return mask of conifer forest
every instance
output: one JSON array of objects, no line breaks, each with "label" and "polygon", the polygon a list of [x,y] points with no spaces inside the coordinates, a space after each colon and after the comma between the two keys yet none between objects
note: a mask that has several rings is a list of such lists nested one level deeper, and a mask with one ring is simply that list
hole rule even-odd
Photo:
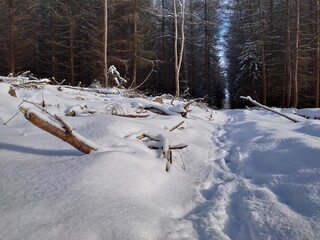
[{"label": "conifer forest", "polygon": [[111,87],[117,85],[108,70],[113,65],[125,81],[124,87],[144,91],[150,94],[168,93],[186,98],[203,98],[210,104],[220,108],[228,101],[230,108],[243,107],[245,103],[240,100],[240,96],[249,96],[265,105],[279,107],[319,107],[320,71],[320,0],[22,0],[0,0],[0,76],[16,76],[22,72],[29,71],[37,78],[46,77],[75,86],[88,86],[92,83],[98,81],[104,86]]}]

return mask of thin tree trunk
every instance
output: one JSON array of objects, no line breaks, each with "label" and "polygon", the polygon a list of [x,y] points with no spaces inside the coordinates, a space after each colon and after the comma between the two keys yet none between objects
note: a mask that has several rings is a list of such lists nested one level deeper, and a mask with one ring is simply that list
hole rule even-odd
[{"label": "thin tree trunk", "polygon": [[8,57],[9,69],[10,73],[15,74],[15,43],[14,45],[15,39],[15,25],[14,21],[13,4],[13,0],[9,0],[8,5],[8,9],[9,27],[9,34],[8,53]]},{"label": "thin tree trunk", "polygon": [[315,97],[315,107],[318,108],[319,106],[319,100],[320,82],[320,0],[318,0],[316,1],[317,7],[317,48],[316,55],[317,53],[316,60],[316,72]]},{"label": "thin tree trunk", "polygon": [[51,0],[50,3],[50,17],[51,41],[51,74],[56,80],[57,78],[57,61],[56,54],[57,56],[56,43],[56,33],[55,24],[56,26],[55,19],[55,6],[56,8],[55,0]]},{"label": "thin tree trunk", "polygon": [[[195,96],[195,47],[193,42],[191,42],[190,47],[191,57],[190,76],[191,79],[190,84],[190,92],[192,96]],[[193,41],[195,35],[194,32],[194,13],[195,15],[194,6],[194,0],[190,0],[190,34]]]},{"label": "thin tree trunk", "polygon": [[70,40],[69,45],[70,65],[70,83],[73,87],[75,85],[75,81],[74,64],[74,36],[74,22],[72,10],[72,0],[68,0],[69,14],[69,42]]},{"label": "thin tree trunk", "polygon": [[107,13],[108,4],[107,0],[102,0],[102,5],[104,13],[103,16],[103,24],[102,29],[103,27],[103,50],[102,48],[103,54],[103,84],[107,87],[109,86],[108,77],[108,67],[107,56],[108,48],[107,50],[108,40],[108,11]]},{"label": "thin tree trunk", "polygon": [[286,0],[286,16],[287,20],[286,31],[286,62],[287,78],[286,91],[287,89],[286,96],[286,107],[290,107],[291,105],[292,85],[292,69],[291,50],[291,18],[290,16],[291,0]]},{"label": "thin tree trunk", "polygon": [[260,24],[260,47],[261,51],[262,77],[263,93],[262,102],[265,106],[266,105],[267,97],[267,87],[266,70],[265,51],[265,43],[264,39],[265,35],[264,13],[263,4],[263,0],[259,0],[259,6]]},{"label": "thin tree trunk", "polygon": [[295,46],[295,57],[294,61],[293,80],[293,107],[296,108],[298,107],[298,75],[299,57],[299,45],[300,27],[300,0],[295,0],[296,6],[296,27]]},{"label": "thin tree trunk", "polygon": [[179,78],[178,63],[178,18],[176,6],[176,0],[174,0],[174,12],[175,30],[175,39],[174,43],[175,61],[175,94],[178,98],[180,94]]},{"label": "thin tree trunk", "polygon": [[207,90],[207,94],[210,99],[211,93],[211,86],[210,67],[210,56],[209,37],[209,32],[208,13],[208,1],[206,0],[204,2],[204,12],[205,30],[205,61],[204,65],[205,69],[204,70],[206,86]]},{"label": "thin tree trunk", "polygon": [[160,88],[163,92],[164,88],[164,84],[165,84],[167,80],[166,75],[166,58],[165,49],[166,51],[165,44],[165,2],[166,1],[162,0],[162,21],[161,19],[162,37],[161,41],[162,47],[162,60],[163,62],[161,66],[162,67],[161,76],[161,86]]},{"label": "thin tree trunk", "polygon": [[184,12],[185,10],[185,5],[183,2],[179,1],[181,17],[181,35],[180,50],[178,53],[178,40],[179,36],[178,21],[178,17],[176,4],[176,0],[174,0],[174,9],[175,29],[175,41],[174,45],[175,55],[175,82],[176,94],[175,94],[178,98],[180,95],[180,73],[183,56],[184,52],[185,36],[184,28],[185,16]]},{"label": "thin tree trunk", "polygon": [[137,2],[138,1],[134,0],[134,7],[133,24],[133,55],[132,72],[132,83],[131,85],[134,89],[137,85],[137,59],[138,55],[137,50],[138,46],[137,41],[137,33],[138,35],[137,28],[137,23],[138,19],[137,12]]}]

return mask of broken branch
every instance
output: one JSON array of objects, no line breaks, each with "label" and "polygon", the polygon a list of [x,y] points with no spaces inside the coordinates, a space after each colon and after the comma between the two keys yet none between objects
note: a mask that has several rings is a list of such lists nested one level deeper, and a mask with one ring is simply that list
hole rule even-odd
[{"label": "broken branch", "polygon": [[21,107],[18,109],[23,113],[25,118],[38,127],[43,130],[55,136],[68,143],[83,153],[88,154],[92,151],[96,151],[98,149],[94,145],[89,143],[86,139],[81,136],[77,134],[75,135],[72,131],[71,127],[58,116],[53,117],[59,122],[52,120],[54,119],[47,120],[39,116],[41,114],[33,109],[28,109]]},{"label": "broken branch", "polygon": [[296,123],[299,122],[296,119],[292,118],[291,117],[287,115],[277,111],[273,109],[261,104],[254,100],[249,96],[246,97],[242,96],[240,98],[248,101],[257,106],[272,112],[277,114],[290,120]]}]

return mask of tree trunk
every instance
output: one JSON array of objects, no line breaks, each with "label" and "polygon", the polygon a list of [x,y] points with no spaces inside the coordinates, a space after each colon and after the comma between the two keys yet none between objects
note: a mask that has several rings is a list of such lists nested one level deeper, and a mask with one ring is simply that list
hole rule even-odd
[{"label": "tree trunk", "polygon": [[56,80],[57,78],[57,58],[56,41],[56,31],[55,14],[55,10],[56,4],[55,0],[51,0],[50,3],[50,21],[51,39],[51,74]]},{"label": "tree trunk", "polygon": [[70,83],[73,87],[75,85],[75,81],[74,64],[74,37],[75,39],[74,32],[74,21],[72,9],[72,0],[68,0],[69,14],[69,42],[70,40],[69,45],[70,65]]},{"label": "tree trunk", "polygon": [[175,57],[175,82],[176,94],[175,94],[178,98],[180,95],[180,73],[182,62],[184,52],[185,36],[184,28],[185,16],[184,12],[185,10],[185,4],[179,0],[181,19],[181,34],[180,51],[178,51],[179,30],[178,27],[178,15],[177,11],[176,0],[174,0],[173,5],[174,3],[174,11],[175,31],[175,41],[174,45]]},{"label": "tree trunk", "polygon": [[8,53],[8,57],[9,69],[10,73],[15,74],[15,25],[14,21],[13,4],[13,0],[9,0],[8,3],[8,9],[9,27],[9,34]]},{"label": "tree trunk", "polygon": [[162,0],[162,13],[161,26],[162,36],[161,40],[162,48],[162,57],[161,74],[161,79],[160,88],[163,92],[164,88],[164,86],[167,81],[166,72],[166,58],[165,35],[165,2],[166,1]]},{"label": "tree trunk", "polygon": [[[192,41],[191,43],[190,45],[191,61],[191,65],[189,69],[190,73],[190,94],[193,96],[195,96],[195,90],[196,86],[195,81],[195,58],[196,54],[195,53],[195,45]],[[195,33],[194,21],[195,15],[194,4],[194,0],[190,0],[190,5],[189,9],[190,15],[190,32],[191,38],[193,42],[194,41]]]},{"label": "tree trunk", "polygon": [[208,97],[210,98],[212,94],[211,93],[211,86],[210,67],[210,54],[209,37],[210,39],[208,16],[208,1],[206,0],[204,2],[204,12],[205,30],[205,57],[205,61],[204,65],[205,69],[204,68],[205,80],[207,92]]},{"label": "tree trunk", "polygon": [[319,106],[319,100],[320,82],[320,0],[318,0],[316,1],[317,7],[317,28],[317,41],[316,60],[316,76],[315,93],[315,108],[318,108]]},{"label": "tree trunk", "polygon": [[300,0],[295,0],[296,6],[296,27],[295,46],[295,57],[294,61],[293,78],[293,107],[296,108],[298,107],[298,75],[299,57],[299,46],[300,28]]},{"label": "tree trunk", "polygon": [[259,0],[259,8],[260,22],[259,20],[260,28],[260,49],[261,51],[262,77],[263,93],[262,102],[265,106],[266,105],[267,97],[267,87],[266,70],[265,51],[265,40],[264,42],[265,34],[265,25],[264,21],[265,21],[264,17],[263,0]]},{"label": "tree trunk", "polygon": [[137,40],[138,42],[137,33],[138,35],[137,26],[138,19],[137,12],[137,2],[138,1],[134,0],[134,4],[133,23],[133,53],[132,72],[132,82],[131,87],[135,88],[137,85],[137,65],[138,45]]},{"label": "tree trunk", "polygon": [[103,84],[107,87],[109,86],[108,77],[108,68],[107,55],[108,51],[107,47],[108,43],[108,11],[107,13],[108,4],[107,0],[102,0],[102,5],[104,13],[103,16],[103,27],[102,25],[103,33],[103,50],[102,48],[103,54]]},{"label": "tree trunk", "polygon": [[285,68],[287,72],[287,81],[286,79],[284,80],[286,83],[286,92],[285,97],[286,95],[285,105],[286,107],[290,107],[291,105],[292,85],[292,73],[291,46],[291,21],[290,12],[291,4],[291,0],[286,0],[286,17],[287,21],[286,26],[286,51],[285,55],[286,59],[286,64]]}]

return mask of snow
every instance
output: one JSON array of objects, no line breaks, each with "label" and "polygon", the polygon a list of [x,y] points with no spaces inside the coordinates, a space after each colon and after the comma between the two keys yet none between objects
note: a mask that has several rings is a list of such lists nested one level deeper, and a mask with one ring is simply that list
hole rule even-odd
[{"label": "snow", "polygon": [[[177,114],[185,103],[175,99],[175,114],[164,116],[148,111],[148,118],[126,118],[109,114],[109,106],[118,106],[126,113],[137,113],[141,106],[159,106],[167,111],[173,107],[170,99],[163,104],[153,103],[152,98],[148,99],[123,97],[118,91],[108,94],[68,88],[59,91],[57,86],[46,86],[40,89],[16,89],[17,98],[8,95],[9,85],[0,83],[0,190],[0,239],[153,239],[320,239],[320,121],[313,118],[319,115],[320,109],[304,109],[300,110],[280,109],[278,110],[299,120],[295,123],[274,113],[262,109],[216,111],[192,104],[186,119]],[[18,111],[18,106],[24,100],[40,104],[45,101],[46,111],[59,116],[85,139],[99,146],[99,151],[85,155],[66,143],[36,127],[26,120],[21,113],[12,118]],[[169,172],[165,172],[166,162],[161,150],[148,149],[148,139],[140,140],[136,138],[145,131],[162,140],[161,145],[167,149],[170,145],[188,144],[187,148],[173,151],[173,162]],[[73,117],[63,116],[71,109],[77,110],[77,115]],[[184,120],[182,126],[170,132],[169,130]],[[314,114],[311,120],[297,116]],[[80,106],[88,106],[82,115]]]}]

